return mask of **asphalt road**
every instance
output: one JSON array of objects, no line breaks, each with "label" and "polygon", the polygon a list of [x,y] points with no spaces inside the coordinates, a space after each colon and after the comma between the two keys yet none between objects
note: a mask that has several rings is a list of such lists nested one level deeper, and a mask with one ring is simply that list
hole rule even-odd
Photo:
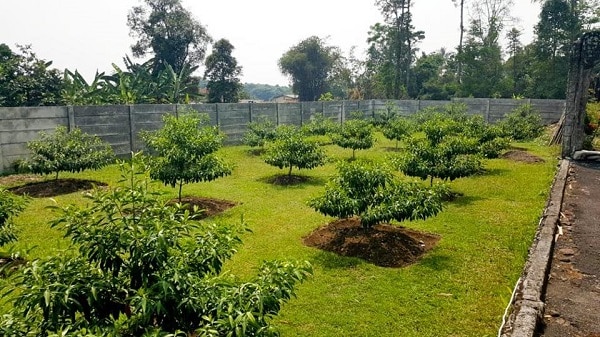
[{"label": "asphalt road", "polygon": [[582,162],[572,162],[570,168],[565,188],[560,220],[563,235],[558,235],[554,247],[550,273],[545,294],[545,306],[543,323],[539,330],[538,337],[600,337],[600,163]]}]

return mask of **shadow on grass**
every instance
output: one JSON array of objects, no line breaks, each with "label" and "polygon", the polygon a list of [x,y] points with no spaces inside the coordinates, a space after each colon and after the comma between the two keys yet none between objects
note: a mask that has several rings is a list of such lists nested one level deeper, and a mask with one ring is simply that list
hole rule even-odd
[{"label": "shadow on grass", "polygon": [[528,151],[528,149],[527,148],[511,145],[510,144],[509,149],[513,150],[522,151]]},{"label": "shadow on grass", "polygon": [[506,176],[510,171],[506,169],[498,168],[485,168],[479,173],[477,174],[480,176]]},{"label": "shadow on grass", "polygon": [[447,202],[458,207],[464,207],[469,206],[476,202],[483,200],[484,200],[484,198],[477,196],[472,196],[468,195],[466,196],[462,195],[464,196],[459,196],[452,200]]},{"label": "shadow on grass", "polygon": [[419,261],[419,265],[435,271],[440,271],[447,270],[451,271],[455,269],[452,265],[452,259],[446,255],[441,255],[435,254],[433,255],[426,255]]},{"label": "shadow on grass", "polygon": [[252,148],[248,150],[247,149],[247,153],[252,156],[259,156],[263,155],[266,151],[266,149],[264,148]]},{"label": "shadow on grass", "polygon": [[352,268],[367,263],[367,262],[359,258],[342,256],[338,254],[330,252],[319,250],[311,259],[311,263],[315,265],[319,265],[327,270],[345,269]]},{"label": "shadow on grass", "polygon": [[326,179],[319,177],[305,176],[301,175],[297,175],[277,174],[278,175],[273,175],[259,178],[258,181],[264,183],[280,187],[284,187],[301,188],[305,186],[322,186],[326,184]]}]

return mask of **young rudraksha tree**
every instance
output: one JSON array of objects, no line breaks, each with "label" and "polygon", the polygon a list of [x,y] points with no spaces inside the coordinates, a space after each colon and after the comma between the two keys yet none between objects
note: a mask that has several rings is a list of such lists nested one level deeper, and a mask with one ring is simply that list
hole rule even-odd
[{"label": "young rudraksha tree", "polygon": [[60,172],[78,172],[90,169],[99,169],[113,162],[115,158],[113,151],[109,144],[103,141],[97,136],[85,133],[80,128],[75,128],[69,132],[65,126],[60,126],[52,133],[41,132],[40,137],[27,143],[27,147],[32,153],[31,157],[20,164],[26,169],[37,174],[47,174],[54,173],[57,180]]},{"label": "young rudraksha tree", "polygon": [[305,134],[301,130],[294,126],[288,125],[283,125],[277,128],[277,135],[274,142],[268,147],[265,158],[265,163],[281,168],[288,168],[288,177],[291,178],[293,166],[299,169],[311,169],[325,164],[326,154],[316,141],[309,140]]},{"label": "young rudraksha tree", "polygon": [[433,216],[442,210],[442,196],[445,191],[441,185],[431,188],[425,187],[416,182],[402,181],[395,177],[391,169],[382,164],[363,160],[358,160],[350,163],[341,161],[338,165],[338,173],[327,183],[324,194],[309,200],[308,204],[317,211],[326,215],[342,218],[356,216],[360,217],[361,226],[368,229],[377,224],[389,222],[393,220],[399,221],[423,219]]},{"label": "young rudraksha tree", "polygon": [[164,126],[157,131],[141,133],[141,136],[151,153],[150,170],[150,177],[173,187],[178,186],[178,200],[182,201],[182,188],[184,184],[206,181],[211,181],[223,176],[230,175],[232,170],[230,165],[223,161],[216,153],[221,148],[224,136],[217,127],[208,124],[208,116],[199,114],[195,111],[187,111],[178,116],[164,115]]}]

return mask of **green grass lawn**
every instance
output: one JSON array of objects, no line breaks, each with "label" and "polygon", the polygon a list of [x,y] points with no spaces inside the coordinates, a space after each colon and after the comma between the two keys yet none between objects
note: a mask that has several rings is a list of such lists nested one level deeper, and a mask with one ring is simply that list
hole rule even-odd
[{"label": "green grass lawn", "polygon": [[[271,176],[287,172],[265,164],[260,157],[249,154],[247,146],[231,146],[221,150],[222,156],[236,165],[232,175],[212,182],[184,185],[184,195],[196,195],[236,201],[239,205],[208,221],[237,222],[242,216],[253,232],[243,235],[243,242],[234,258],[225,265],[225,269],[243,279],[253,274],[261,261],[275,259],[294,259],[311,261],[315,275],[297,289],[297,297],[286,304],[274,323],[285,336],[490,336],[496,335],[515,283],[520,275],[556,170],[558,149],[531,143],[513,144],[545,159],[545,163],[529,164],[500,159],[485,160],[486,173],[475,177],[458,179],[450,183],[451,189],[464,195],[447,204],[443,212],[425,221],[405,222],[403,226],[440,235],[441,239],[437,246],[414,265],[399,269],[378,267],[357,259],[343,257],[304,246],[301,238],[331,220],[308,207],[305,202],[311,197],[322,192],[326,181],[335,171],[334,163],[309,171],[293,171],[311,178],[307,183],[293,186],[275,186],[267,182]],[[84,204],[81,192],[59,197],[33,200],[17,221],[21,239],[12,249],[29,249],[31,259],[59,253],[70,247],[60,230],[49,228],[48,221],[55,215],[45,207],[54,204]],[[99,180],[114,185],[118,178],[118,168],[114,165],[98,171],[60,176]],[[376,148],[357,152],[357,156],[382,160],[395,153],[388,150],[396,145],[379,136]],[[352,152],[330,145],[325,148],[331,157],[337,159],[349,158]],[[168,191],[170,197],[176,197],[177,190],[157,184],[157,188]]]}]

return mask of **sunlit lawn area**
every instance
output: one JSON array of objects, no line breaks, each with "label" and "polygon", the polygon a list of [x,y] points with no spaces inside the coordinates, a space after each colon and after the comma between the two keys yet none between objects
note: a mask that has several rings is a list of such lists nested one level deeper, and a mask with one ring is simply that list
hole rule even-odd
[{"label": "sunlit lawn area", "polygon": [[[231,200],[240,204],[208,222],[238,222],[242,217],[253,231],[243,236],[243,244],[225,269],[242,278],[252,275],[261,261],[275,259],[309,260],[314,268],[314,276],[298,288],[297,297],[286,304],[274,322],[286,336],[495,336],[513,287],[521,272],[540,217],[545,205],[557,164],[557,149],[533,143],[514,144],[544,159],[544,163],[521,163],[505,159],[485,160],[485,174],[450,182],[451,189],[464,195],[447,204],[443,212],[425,221],[406,222],[400,225],[440,235],[441,239],[437,246],[414,265],[399,269],[378,267],[357,259],[343,257],[304,246],[301,237],[332,220],[307,207],[306,201],[323,190],[325,182],[335,171],[334,159],[348,159],[352,152],[332,145],[325,146],[333,161],[325,166],[313,170],[292,172],[310,177],[308,182],[293,186],[276,186],[268,182],[270,177],[287,172],[265,164],[259,156],[250,154],[248,146],[230,146],[221,150],[222,157],[236,164],[233,175],[210,182],[183,186],[184,194]],[[48,221],[55,215],[45,207],[54,204],[84,203],[81,192],[68,195],[34,200],[17,220],[20,240],[13,249],[29,249],[30,259],[58,253],[70,247],[59,230],[49,228]],[[118,178],[118,168],[114,165],[101,170],[60,176],[99,180],[114,186]],[[394,153],[395,142],[387,141],[380,136],[375,148],[357,152],[357,156],[383,160]],[[166,197],[176,197],[177,190],[157,183],[156,187],[169,193]]]}]

